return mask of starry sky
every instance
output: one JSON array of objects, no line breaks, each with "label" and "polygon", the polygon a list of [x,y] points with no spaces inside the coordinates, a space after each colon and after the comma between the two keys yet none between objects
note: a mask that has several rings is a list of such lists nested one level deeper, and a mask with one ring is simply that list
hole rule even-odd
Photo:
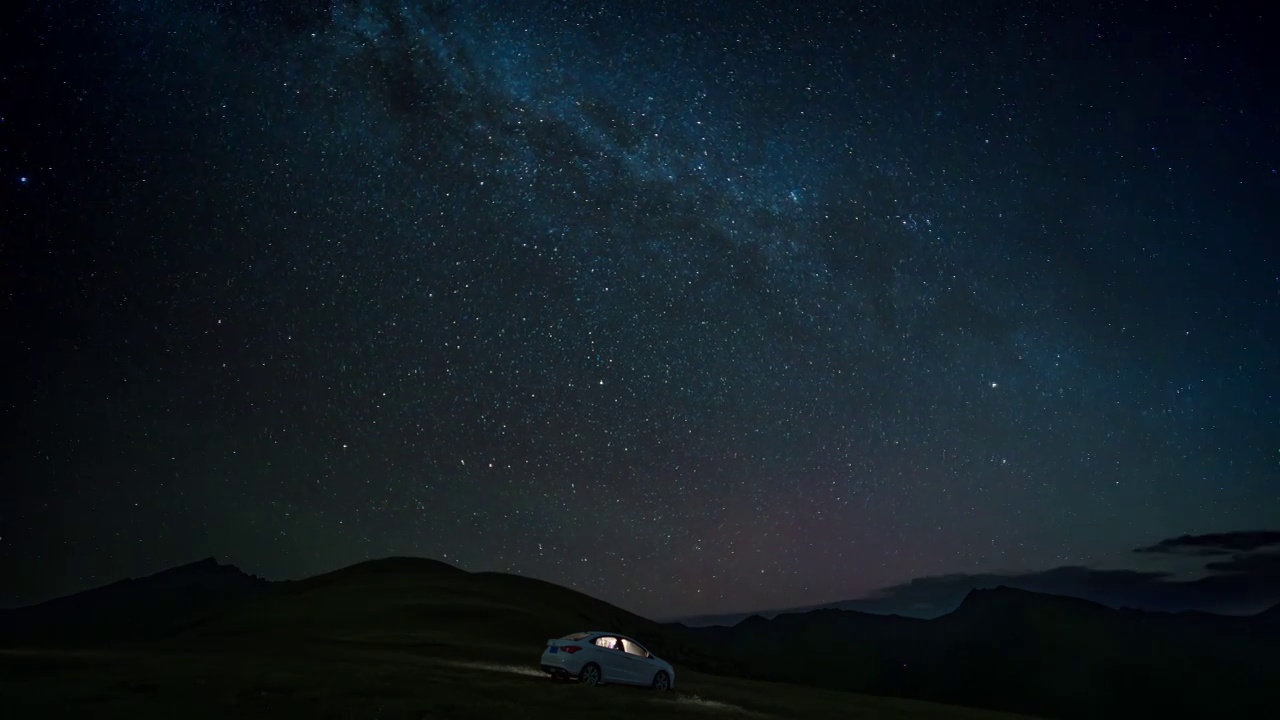
[{"label": "starry sky", "polygon": [[549,579],[655,617],[817,604],[937,575],[1029,571],[1095,563],[1175,536],[1280,527],[1280,93],[1267,62],[1275,11],[1152,2],[873,2],[302,0],[59,0],[25,3],[2,34],[13,55],[0,69],[0,301],[7,359],[0,469],[0,605],[31,602],[213,555],[271,579],[308,575],[377,556],[418,555]]}]

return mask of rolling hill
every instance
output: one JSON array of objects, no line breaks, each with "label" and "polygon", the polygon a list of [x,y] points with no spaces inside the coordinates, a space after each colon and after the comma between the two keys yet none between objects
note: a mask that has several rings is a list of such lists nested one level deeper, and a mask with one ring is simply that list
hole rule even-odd
[{"label": "rolling hill", "polygon": [[733,672],[734,665],[690,644],[679,628],[665,626],[579,592],[539,580],[503,573],[471,573],[437,561],[415,558],[390,558],[367,562],[297,582],[278,583],[270,593],[230,607],[205,622],[192,625],[171,641],[185,644],[202,643],[239,638],[261,640],[279,637],[351,642],[380,642],[400,645],[466,647],[466,654],[483,655],[490,650],[513,647],[540,649],[547,639],[585,628],[614,628],[647,644],[664,657],[706,670]]},{"label": "rolling hill", "polygon": [[[888,699],[705,672],[733,668],[680,626],[664,626],[577,592],[542,581],[498,573],[470,573],[434,560],[392,558],[364,563],[302,581],[267,584],[209,561],[21,610],[0,612],[0,681],[0,696],[6,699],[6,718],[84,716],[142,719],[181,717],[503,718],[577,716],[599,718],[842,718],[851,717],[1000,719],[1009,715],[905,700]],[[666,694],[631,688],[594,689],[552,682],[536,668],[544,640],[584,628],[610,628],[635,636],[678,667],[678,689]],[[246,591],[221,592],[211,576]],[[69,635],[62,627],[68,621],[85,631]]]},{"label": "rolling hill", "polygon": [[[435,707],[446,717],[460,717],[463,688],[492,682],[495,667],[527,684],[542,680],[534,666],[544,640],[578,630],[609,628],[635,637],[674,663],[702,700],[698,713],[714,701],[746,713],[783,717],[851,716],[835,708],[878,708],[872,716],[935,717],[967,711],[866,697],[884,696],[1055,717],[1202,715],[1261,718],[1280,695],[1268,678],[1280,677],[1280,608],[1249,618],[1116,610],[1082,600],[1002,588],[971,592],[953,613],[929,620],[830,609],[747,619],[729,628],[657,623],[573,590],[538,580],[500,573],[473,573],[433,560],[388,557],[299,581],[269,583],[209,560],[20,610],[0,612],[0,647],[16,648],[0,659],[0,667],[15,677],[32,672],[51,684],[103,677],[95,668],[143,667],[95,695],[118,699],[118,687],[148,687],[147,703],[174,687],[185,688],[172,703],[219,688],[189,685],[193,677],[223,674],[227,667],[260,669],[220,680],[235,689],[263,684],[254,678],[275,677],[261,696],[236,699],[237,715],[260,705],[279,715],[320,702],[319,677],[351,707],[362,707],[364,695],[343,684],[346,671],[415,715],[412,707]],[[522,696],[538,708],[547,698],[541,685],[505,685],[493,702]],[[418,676],[436,693],[424,700]],[[487,668],[485,681],[463,674]],[[364,677],[369,666],[386,672]],[[681,707],[658,707],[680,715]],[[679,698],[690,686],[681,681]]]}]

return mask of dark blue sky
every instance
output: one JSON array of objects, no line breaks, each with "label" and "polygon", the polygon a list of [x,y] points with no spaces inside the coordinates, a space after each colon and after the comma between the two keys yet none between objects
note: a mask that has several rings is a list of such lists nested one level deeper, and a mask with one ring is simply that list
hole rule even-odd
[{"label": "dark blue sky", "polygon": [[1280,265],[1275,238],[1280,158],[1276,76],[1265,64],[1269,13],[1138,3],[806,3],[247,2],[31,2],[5,43],[20,50],[1,80],[4,306],[12,369],[0,496],[0,560],[6,605],[30,601],[213,554],[266,577],[298,577],[378,555],[412,554],[543,577],[655,616],[812,604],[936,575],[1035,571],[1101,562],[1169,537],[1280,526]]}]

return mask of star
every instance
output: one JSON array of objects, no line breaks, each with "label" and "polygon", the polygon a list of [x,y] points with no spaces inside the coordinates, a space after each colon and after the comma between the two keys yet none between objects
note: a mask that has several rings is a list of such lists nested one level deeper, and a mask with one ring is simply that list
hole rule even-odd
[{"label": "star", "polygon": [[[104,4],[101,15],[46,19],[28,32],[42,43],[9,80],[50,90],[4,111],[1,142],[18,202],[1,206],[14,278],[3,287],[17,320],[4,338],[18,361],[2,411],[25,432],[8,455],[0,505],[10,572],[0,600],[14,604],[85,588],[76,578],[157,571],[212,551],[268,578],[298,577],[373,554],[446,557],[468,569],[509,570],[559,583],[652,616],[806,606],[934,576],[1054,568],[1174,537],[1280,517],[1273,445],[1256,442],[1274,429],[1280,323],[1272,233],[1280,206],[1270,202],[1280,141],[1261,120],[1268,105],[1243,45],[1208,42],[1202,21],[1186,8],[1140,14],[1168,51],[1134,63],[1114,10],[974,12],[958,3],[925,18],[901,2],[840,14],[823,5],[711,1],[662,19],[642,4],[605,1],[594,24],[568,3],[330,3],[304,22],[256,11],[205,12],[191,3]],[[76,519],[55,544],[31,522],[31,510]],[[290,547],[252,508],[288,508]],[[1216,17],[1215,38],[1249,29]],[[167,62],[201,47],[200,64]]]}]

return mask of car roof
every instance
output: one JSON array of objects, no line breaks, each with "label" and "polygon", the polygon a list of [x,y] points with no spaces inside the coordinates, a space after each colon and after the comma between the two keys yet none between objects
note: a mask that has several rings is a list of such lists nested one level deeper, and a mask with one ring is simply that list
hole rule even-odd
[{"label": "car roof", "polygon": [[621,638],[628,640],[637,644],[642,644],[630,637],[619,633],[608,631],[585,631],[586,634],[592,636],[605,636]]}]

